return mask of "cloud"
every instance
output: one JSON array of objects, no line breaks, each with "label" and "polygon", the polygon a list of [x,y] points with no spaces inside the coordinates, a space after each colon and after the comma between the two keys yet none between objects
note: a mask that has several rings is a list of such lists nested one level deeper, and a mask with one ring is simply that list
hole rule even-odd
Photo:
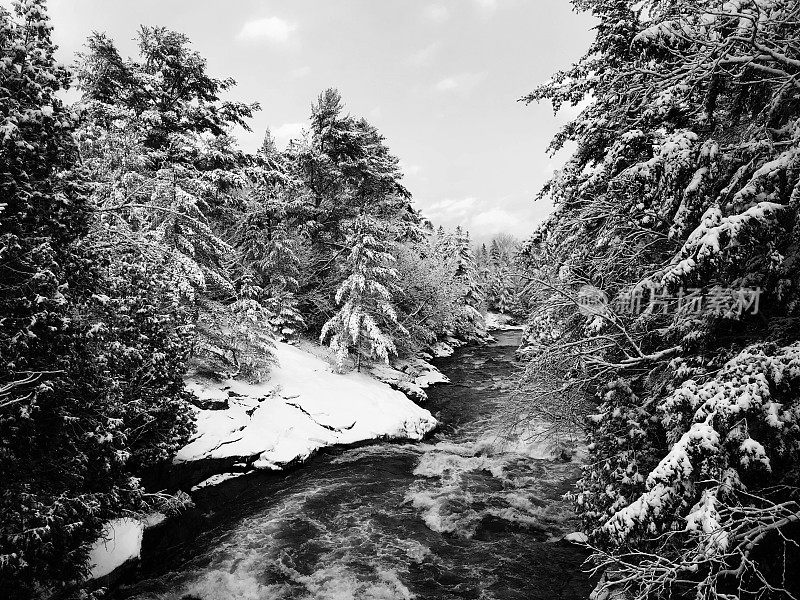
[{"label": "cloud", "polygon": [[451,198],[428,204],[424,201],[420,203],[422,214],[437,226],[442,225],[450,230],[459,224],[470,232],[473,240],[477,242],[486,241],[495,235],[501,233],[508,233],[522,239],[527,238],[533,231],[553,210],[552,202],[548,200],[531,202],[529,191],[520,196],[493,197],[491,201],[475,197]]},{"label": "cloud", "polygon": [[290,140],[299,138],[306,124],[298,122],[290,122],[271,129],[271,132],[275,139],[284,146],[287,145]]},{"label": "cloud", "polygon": [[520,217],[514,215],[510,212],[501,208],[493,208],[474,215],[469,222],[469,229],[477,232],[486,233],[491,233],[510,232],[516,230],[520,223]]},{"label": "cloud", "polygon": [[411,66],[427,66],[431,63],[441,47],[441,42],[435,42],[412,54],[407,61]]},{"label": "cloud", "polygon": [[423,214],[432,220],[441,221],[447,223],[462,219],[466,216],[477,202],[477,198],[473,197],[468,197],[459,199],[446,199],[438,201],[427,207],[423,210]]},{"label": "cloud", "polygon": [[422,169],[421,165],[413,164],[407,164],[401,160],[398,166],[399,166],[400,171],[404,174],[408,176],[413,176],[419,174]]},{"label": "cloud", "polygon": [[476,87],[482,82],[486,75],[485,73],[462,73],[462,74],[446,77],[435,84],[434,89],[440,92],[451,92],[468,93]]},{"label": "cloud", "polygon": [[246,22],[237,36],[239,40],[250,41],[266,40],[275,43],[286,43],[297,28],[295,24],[286,21],[278,17],[268,17]]},{"label": "cloud", "polygon": [[449,19],[450,13],[447,7],[441,4],[431,4],[426,6],[423,12],[425,18],[430,21],[440,23]]}]

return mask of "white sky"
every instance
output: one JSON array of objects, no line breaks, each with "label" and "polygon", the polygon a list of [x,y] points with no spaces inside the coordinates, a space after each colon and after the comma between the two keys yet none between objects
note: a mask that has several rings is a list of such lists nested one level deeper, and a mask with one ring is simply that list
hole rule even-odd
[{"label": "white sky", "polygon": [[381,130],[393,152],[400,157],[416,206],[436,224],[466,226],[477,240],[505,231],[524,238],[551,209],[546,203],[533,201],[536,192],[565,157],[550,158],[544,153],[549,140],[568,115],[554,116],[549,105],[527,106],[515,101],[555,71],[578,59],[591,42],[590,17],[573,13],[567,0],[246,0],[215,2],[204,0],[51,0],[49,9],[62,62],[70,63],[91,30],[104,31],[116,40],[123,56],[135,55],[134,36],[139,24],[160,25],[185,33],[208,62],[211,75],[237,79],[231,98],[260,102],[263,108],[252,121],[253,133],[238,135],[243,148],[256,149],[268,125],[281,144],[298,133],[307,119],[311,103],[325,87],[338,87],[351,113],[366,117]]}]

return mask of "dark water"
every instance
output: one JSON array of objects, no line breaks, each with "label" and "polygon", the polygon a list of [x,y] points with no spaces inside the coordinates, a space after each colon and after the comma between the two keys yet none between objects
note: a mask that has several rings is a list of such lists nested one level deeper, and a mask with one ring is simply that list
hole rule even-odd
[{"label": "dark water", "polygon": [[523,431],[510,435],[500,407],[513,384],[517,368],[512,357],[519,336],[499,333],[497,346],[464,349],[437,364],[453,383],[430,390],[429,410],[438,414],[444,426],[434,437],[422,444],[375,444],[318,457],[297,471],[278,478],[266,478],[218,506],[212,524],[180,544],[145,555],[142,579],[117,591],[120,597],[179,599],[410,599],[533,599],[586,598],[590,587],[580,567],[585,553],[569,544],[552,540],[576,528],[569,505],[560,498],[577,477],[577,465],[551,459],[544,445]]}]

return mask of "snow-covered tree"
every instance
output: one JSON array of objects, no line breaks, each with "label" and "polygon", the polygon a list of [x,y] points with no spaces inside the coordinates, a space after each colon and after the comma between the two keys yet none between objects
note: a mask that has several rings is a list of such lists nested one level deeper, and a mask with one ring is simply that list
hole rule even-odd
[{"label": "snow-covered tree", "polygon": [[231,249],[221,238],[213,223],[215,214],[225,202],[226,191],[243,185],[244,180],[237,167],[243,164],[243,156],[226,132],[234,125],[247,127],[245,120],[258,106],[220,100],[219,96],[235,83],[231,80],[218,80],[207,75],[205,59],[191,49],[187,37],[163,28],[142,27],[138,34],[139,59],[122,59],[112,41],[102,34],[92,34],[87,43],[88,49],[79,62],[78,78],[87,112],[86,124],[81,134],[83,152],[97,182],[94,198],[109,221],[116,218],[115,228],[128,228],[142,243],[160,247],[162,252],[171,252],[183,285],[217,296],[231,295],[232,287],[224,267],[225,260]]},{"label": "snow-covered tree", "polygon": [[[573,140],[578,150],[545,190],[556,200],[556,212],[525,248],[532,305],[528,339],[533,358],[527,381],[545,407],[561,401],[567,415],[589,415],[590,459],[574,497],[601,564],[607,568],[598,595],[619,587],[635,598],[691,595],[699,598],[796,596],[799,591],[788,570],[798,562],[796,517],[798,504],[793,412],[796,406],[793,362],[798,304],[797,229],[800,117],[798,6],[791,0],[756,2],[581,0],[574,4],[598,18],[597,38],[583,60],[531,93],[527,101],[551,100],[555,108],[588,100],[590,104],[552,141],[554,150]],[[595,311],[580,310],[578,291],[592,285],[607,294],[609,306]],[[760,310],[740,310],[734,301],[743,289],[759,290]],[[686,304],[687,293],[706,300],[703,311]]]},{"label": "snow-covered tree", "polygon": [[340,306],[338,312],[323,326],[320,338],[323,342],[327,340],[337,354],[340,368],[344,367],[345,361],[350,354],[355,355],[355,362],[359,371],[363,360],[380,360],[386,362],[396,351],[393,335],[395,330],[401,330],[391,296],[397,291],[397,272],[394,267],[395,257],[388,251],[386,243],[386,224],[374,217],[364,214],[356,218],[351,227],[347,245],[351,248],[345,268],[347,275],[336,294],[336,301]]},{"label": "snow-covered tree", "polygon": [[15,2],[12,13],[0,6],[0,187],[4,204],[0,224],[0,480],[0,578],[5,596],[17,598],[48,597],[85,576],[88,550],[106,520],[138,507],[144,495],[136,476],[146,467],[167,459],[188,440],[193,421],[182,382],[188,351],[188,318],[164,271],[141,260],[141,255],[122,244],[110,246],[95,237],[90,170],[82,167],[74,135],[78,115],[64,106],[58,94],[68,83],[67,71],[55,65],[50,23],[41,0]]},{"label": "snow-covered tree", "polygon": [[462,297],[454,330],[455,335],[468,339],[485,334],[485,326],[483,317],[484,303],[484,292],[480,284],[478,268],[474,257],[468,232],[457,226],[453,234],[444,243],[445,249],[454,252],[456,259],[453,277],[462,289]]},{"label": "snow-covered tree", "polygon": [[[254,296],[236,275],[236,254],[229,241],[247,211],[246,190],[263,183],[264,157],[258,160],[244,156],[229,133],[232,126],[247,126],[245,120],[259,106],[221,100],[220,96],[234,84],[233,80],[211,78],[206,72],[206,63],[184,35],[161,28],[142,27],[138,34],[139,58],[122,60],[113,42],[101,33],[90,36],[77,72],[86,110],[80,137],[82,153],[95,182],[93,198],[102,217],[96,226],[110,245],[122,239],[139,246],[143,256],[166,257],[175,285],[188,303],[194,303],[199,338],[193,346],[198,369],[219,375],[240,375],[252,379],[262,378],[270,361],[270,343],[263,337],[270,317],[269,298],[261,292]],[[256,314],[264,317],[264,332],[260,328]]]},{"label": "snow-covered tree", "polygon": [[245,275],[239,280],[236,300],[230,304],[207,299],[200,299],[201,310],[196,325],[198,333],[192,349],[194,373],[215,379],[241,378],[254,383],[264,380],[274,362],[274,341],[271,324],[273,313],[265,306],[264,289],[256,283],[252,277]]},{"label": "snow-covered tree", "polygon": [[451,335],[455,332],[463,304],[463,289],[455,274],[458,264],[457,257],[453,254],[440,251],[438,241],[442,238],[431,232],[421,241],[401,244],[398,249],[396,266],[398,270],[400,291],[396,298],[399,320],[409,334],[397,339],[398,347],[409,352],[431,347],[438,339]]},{"label": "snow-covered tree", "polygon": [[287,155],[291,175],[302,183],[305,193],[295,194],[287,208],[289,222],[305,234],[310,244],[312,264],[308,265],[311,276],[306,280],[299,293],[309,325],[313,328],[321,327],[334,308],[333,298],[342,280],[340,266],[350,249],[346,242],[350,232],[347,226],[364,212],[391,224],[396,239],[402,237],[419,224],[419,215],[410,207],[410,194],[401,183],[402,175],[397,158],[391,154],[382,135],[369,122],[346,113],[340,94],[333,88],[321,93],[312,109],[309,128],[304,137],[290,145]]},{"label": "snow-covered tree", "polygon": [[242,278],[248,278],[263,290],[264,303],[270,314],[268,320],[275,334],[285,340],[295,339],[305,328],[305,323],[299,308],[298,292],[302,276],[301,253],[304,249],[303,236],[295,229],[290,229],[287,212],[287,201],[284,195],[293,191],[262,179],[249,192],[240,220],[235,229],[233,239],[238,253]]}]

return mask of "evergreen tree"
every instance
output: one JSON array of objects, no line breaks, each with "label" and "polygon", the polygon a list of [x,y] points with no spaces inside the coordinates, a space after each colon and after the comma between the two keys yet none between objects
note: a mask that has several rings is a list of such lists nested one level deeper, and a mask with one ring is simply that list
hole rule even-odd
[{"label": "evergreen tree", "polygon": [[[574,140],[578,148],[562,172],[547,187],[558,208],[526,249],[534,282],[529,342],[536,357],[528,372],[540,402],[558,404],[561,414],[589,417],[590,457],[574,498],[601,565],[609,567],[598,594],[618,589],[633,597],[796,597],[797,581],[790,574],[800,560],[796,523],[798,470],[796,370],[798,290],[799,119],[797,2],[786,0],[747,3],[582,0],[574,4],[599,19],[596,40],[582,60],[530,94],[526,100],[551,100],[555,108],[591,97],[592,103],[553,140],[552,150]],[[602,289],[612,301],[605,310],[588,314],[577,309],[576,292],[588,284]],[[742,288],[759,291],[759,311],[737,309]],[[682,302],[687,293],[696,293],[706,305],[699,311]]]},{"label": "evergreen tree", "polygon": [[[292,174],[307,190],[307,194],[299,194],[287,209],[290,223],[307,235],[312,249],[310,272],[314,274],[306,282],[301,292],[304,310],[313,328],[319,327],[333,310],[333,297],[342,282],[338,266],[349,250],[347,225],[365,212],[394,225],[385,230],[398,238],[407,235],[418,227],[420,218],[410,205],[410,194],[402,185],[398,159],[392,155],[377,129],[366,121],[346,114],[340,94],[335,89],[328,89],[320,95],[312,110],[308,134],[305,139],[291,146],[287,154]],[[387,244],[396,241],[387,239]]]},{"label": "evergreen tree", "polygon": [[0,6],[0,110],[3,134],[0,144],[0,187],[5,204],[0,221],[0,361],[0,579],[4,593],[16,598],[48,596],[67,583],[78,581],[85,575],[88,546],[97,538],[104,521],[136,507],[143,497],[135,475],[147,466],[166,459],[187,441],[193,427],[182,382],[187,347],[185,321],[165,279],[117,248],[94,244],[91,235],[94,218],[73,135],[77,117],[65,108],[57,95],[68,83],[66,71],[55,65],[48,21],[42,0],[16,2],[13,14]]},{"label": "evergreen tree", "polygon": [[274,187],[263,180],[254,189],[235,232],[234,237],[244,278],[248,278],[262,289],[266,307],[270,313],[268,320],[275,334],[286,340],[292,340],[306,327],[299,309],[298,292],[302,275],[300,254],[301,246],[300,234],[289,229],[285,203],[282,198],[274,196]]},{"label": "evergreen tree", "polygon": [[104,216],[102,223],[109,244],[117,243],[121,234],[145,256],[164,257],[172,272],[173,284],[194,309],[198,339],[192,345],[196,369],[217,376],[240,375],[255,381],[263,377],[270,362],[270,343],[265,339],[270,327],[260,328],[253,315],[269,316],[268,299],[263,293],[249,294],[231,271],[235,251],[225,240],[238,226],[247,207],[244,195],[254,176],[268,160],[263,154],[257,160],[244,156],[229,133],[233,126],[247,127],[246,120],[259,106],[221,100],[220,96],[235,84],[231,79],[217,79],[206,74],[206,60],[191,48],[187,36],[158,27],[141,27],[137,35],[139,58],[123,60],[111,40],[101,33],[90,36],[87,52],[80,57],[78,75],[87,115],[81,133],[81,146],[87,167],[96,183],[93,198]]},{"label": "evergreen tree", "polygon": [[453,278],[462,286],[462,304],[460,317],[456,332],[460,335],[470,337],[484,333],[485,327],[482,314],[483,302],[483,293],[479,281],[477,268],[471,248],[471,244],[468,232],[463,231],[461,227],[457,226],[451,242],[456,253],[456,266]]},{"label": "evergreen tree", "polygon": [[397,352],[390,328],[402,331],[392,301],[392,295],[397,291],[397,272],[394,268],[395,258],[385,247],[386,224],[374,217],[365,214],[359,216],[353,223],[348,242],[351,249],[347,262],[347,277],[336,292],[336,301],[340,306],[339,311],[323,326],[320,338],[323,342],[330,339],[330,346],[336,351],[341,369],[348,354],[355,354],[356,367],[360,370],[363,359],[389,361],[389,356]]},{"label": "evergreen tree", "polygon": [[121,219],[114,227],[131,229],[143,244],[156,245],[173,254],[177,273],[189,287],[220,297],[229,296],[234,292],[224,267],[230,248],[219,236],[213,221],[227,201],[226,191],[243,186],[243,177],[237,168],[244,165],[244,157],[226,133],[235,124],[247,128],[246,120],[259,106],[221,100],[219,96],[235,84],[233,80],[212,78],[206,72],[206,60],[190,48],[188,38],[164,28],[142,27],[138,34],[139,60],[123,60],[112,42],[103,34],[92,34],[87,43],[88,51],[79,58],[78,77],[89,119],[82,134],[82,149],[96,181],[102,185],[94,196],[110,219]]}]

